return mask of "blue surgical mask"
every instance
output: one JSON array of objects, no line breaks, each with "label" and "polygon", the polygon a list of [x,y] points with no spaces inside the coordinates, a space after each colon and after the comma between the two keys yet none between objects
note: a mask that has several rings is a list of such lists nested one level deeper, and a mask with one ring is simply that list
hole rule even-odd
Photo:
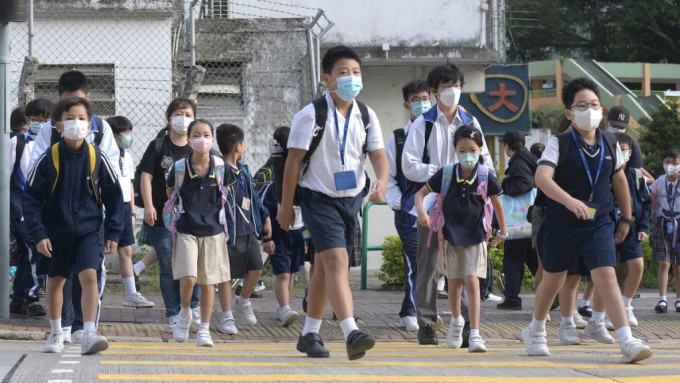
[{"label": "blue surgical mask", "polygon": [[419,101],[411,104],[411,113],[415,116],[417,117],[429,111],[431,107],[431,103],[428,101]]},{"label": "blue surgical mask", "polygon": [[458,158],[460,163],[463,168],[470,169],[474,168],[477,163],[478,163],[479,159],[479,153],[457,153]]},{"label": "blue surgical mask", "polygon": [[345,101],[351,101],[359,94],[363,87],[362,78],[357,76],[343,76],[336,79],[337,85],[337,90],[334,90],[338,96]]},{"label": "blue surgical mask", "polygon": [[622,155],[624,163],[626,163],[630,160],[628,152],[622,152]]},{"label": "blue surgical mask", "polygon": [[40,131],[42,127],[43,123],[41,122],[31,121],[29,127],[30,130],[32,134],[37,135]]}]

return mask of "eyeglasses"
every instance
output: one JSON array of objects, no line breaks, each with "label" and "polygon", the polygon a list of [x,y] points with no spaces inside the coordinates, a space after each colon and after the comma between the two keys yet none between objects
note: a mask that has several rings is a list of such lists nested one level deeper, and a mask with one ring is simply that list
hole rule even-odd
[{"label": "eyeglasses", "polygon": [[596,110],[601,108],[601,105],[599,101],[593,101],[589,103],[587,102],[580,102],[576,104],[572,105],[572,108],[576,107],[579,111],[584,111],[588,109],[589,107],[592,109]]},{"label": "eyeglasses", "polygon": [[431,100],[430,97],[424,96],[426,97],[419,98],[421,97],[414,97],[410,99],[409,98],[409,103],[414,103],[423,101],[424,102],[428,102]]}]

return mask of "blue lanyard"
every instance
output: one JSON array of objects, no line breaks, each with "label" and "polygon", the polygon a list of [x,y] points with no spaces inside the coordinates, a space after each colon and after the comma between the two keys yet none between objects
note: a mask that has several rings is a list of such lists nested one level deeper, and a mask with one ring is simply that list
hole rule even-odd
[{"label": "blue lanyard", "polygon": [[[345,165],[345,151],[348,132],[348,128],[351,116],[353,105],[352,103],[348,112],[344,127],[344,136],[342,140],[339,139],[339,141],[338,145],[340,154],[341,161],[344,171]],[[334,115],[335,119],[336,133],[339,137],[339,126],[337,114],[337,109],[336,107]]]},{"label": "blue lanyard", "polygon": [[[600,157],[597,171],[594,182],[591,173],[590,168],[585,158],[582,147],[578,147],[579,153],[588,176],[591,187],[591,192],[589,196],[589,202],[592,202],[593,199],[594,189],[600,175],[604,158],[604,150],[605,150],[602,136],[600,136],[599,147],[600,145]],[[578,143],[573,128],[571,134],[575,144],[578,146]]]},{"label": "blue lanyard", "polygon": [[244,192],[244,198],[249,198],[248,193],[248,191],[244,181],[243,180],[241,176],[242,171],[239,169],[234,169],[234,172],[233,170],[236,179],[241,186]]},{"label": "blue lanyard", "polygon": [[676,181],[675,189],[673,193],[671,198],[669,198],[668,191],[668,183],[667,179],[664,179],[665,183],[665,191],[667,194],[666,199],[667,197],[667,203],[668,203],[671,216],[671,219],[674,213],[674,206],[675,200],[680,182]]}]

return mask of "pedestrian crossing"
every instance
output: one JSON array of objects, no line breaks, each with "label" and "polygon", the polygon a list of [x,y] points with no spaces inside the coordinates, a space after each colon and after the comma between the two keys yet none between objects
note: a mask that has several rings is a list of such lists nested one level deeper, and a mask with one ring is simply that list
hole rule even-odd
[{"label": "pedestrian crossing", "polygon": [[627,382],[631,383],[646,382],[663,383],[680,381],[680,344],[653,344],[654,357],[639,364],[621,364],[619,345],[586,344],[578,346],[562,346],[556,343],[550,345],[551,357],[528,357],[522,345],[516,342],[487,343],[490,352],[482,354],[469,354],[466,349],[454,350],[439,346],[420,346],[414,342],[378,342],[365,358],[355,361],[347,361],[345,344],[341,342],[325,343],[332,356],[327,359],[311,359],[296,351],[294,343],[251,343],[240,342],[216,343],[214,348],[199,348],[188,344],[158,343],[112,343],[107,351],[103,352],[97,368],[97,379],[108,382],[151,381],[176,381],[271,382],[275,381],[400,382],[520,382],[524,383],[543,382]]}]

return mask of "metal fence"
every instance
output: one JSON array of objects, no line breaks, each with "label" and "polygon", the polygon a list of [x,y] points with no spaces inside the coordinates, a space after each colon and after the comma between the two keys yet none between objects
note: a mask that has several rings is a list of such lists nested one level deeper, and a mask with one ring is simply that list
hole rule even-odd
[{"label": "metal fence", "polygon": [[[22,105],[39,96],[58,101],[57,80],[65,70],[76,69],[86,73],[90,87],[90,98],[97,116],[124,115],[133,122],[135,141],[132,152],[137,162],[149,143],[166,124],[165,109],[173,97],[184,95],[194,98],[198,105],[197,117],[208,119],[215,124],[233,123],[245,129],[248,150],[245,159],[254,170],[262,165],[268,156],[268,141],[275,127],[289,125],[295,112],[311,100],[318,81],[316,38],[322,30],[316,9],[286,5],[264,0],[239,2],[212,0],[127,0],[116,2],[92,0],[75,3],[55,0],[28,0],[34,12],[28,23],[11,23],[11,99],[13,104]],[[281,18],[261,17],[279,12]],[[195,67],[191,65],[193,39]]]}]

